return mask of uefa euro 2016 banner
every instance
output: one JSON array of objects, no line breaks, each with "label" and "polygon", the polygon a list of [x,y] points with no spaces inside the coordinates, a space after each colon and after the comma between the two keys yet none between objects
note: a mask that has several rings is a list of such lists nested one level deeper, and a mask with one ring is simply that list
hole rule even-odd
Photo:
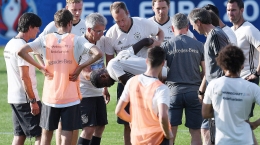
[{"label": "uefa euro 2016 banner", "polygon": [[[17,25],[18,19],[23,13],[27,12],[31,12],[35,13],[41,17],[43,24],[40,29],[42,31],[47,24],[53,20],[55,12],[65,7],[65,0],[1,0],[0,3],[1,7],[0,16],[0,45],[5,45],[10,38],[14,37],[17,33]],[[194,8],[203,6],[207,4],[212,4],[218,7],[220,13],[220,17],[227,25],[231,26],[231,25],[226,14],[226,0],[171,0],[169,14],[172,17],[175,13],[179,12],[187,14]],[[113,18],[112,18],[109,10],[109,6],[115,1],[103,0],[84,0],[83,8],[81,16],[83,20],[89,13],[98,12],[104,15],[108,20],[107,29],[114,24]],[[152,5],[151,0],[147,1],[143,0],[124,0],[127,6],[131,15],[132,16],[136,16],[148,18],[152,16],[153,12],[151,6]],[[259,12],[260,0],[244,0],[244,18],[252,23],[259,29],[260,27]],[[201,41],[204,39],[203,36],[199,36],[197,32],[194,32],[195,36]]]}]

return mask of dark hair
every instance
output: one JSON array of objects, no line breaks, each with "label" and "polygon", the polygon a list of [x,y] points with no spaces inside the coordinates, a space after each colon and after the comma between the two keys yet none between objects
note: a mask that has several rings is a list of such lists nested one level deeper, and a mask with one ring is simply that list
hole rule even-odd
[{"label": "dark hair", "polygon": [[238,6],[240,9],[243,8],[244,8],[244,4],[243,0],[228,0],[227,3],[232,3],[236,2]]},{"label": "dark hair", "polygon": [[245,57],[242,50],[236,46],[230,45],[228,45],[222,49],[221,50],[219,53],[219,54],[216,59],[217,63],[222,69],[230,71],[232,73],[237,73],[239,72],[241,68],[244,63],[245,59]]},{"label": "dark hair", "polygon": [[119,11],[119,9],[123,9],[128,15],[128,10],[126,4],[124,2],[120,1],[117,1],[113,3],[110,5],[110,11],[111,13],[113,9],[115,12],[116,13],[120,12]]},{"label": "dark hair", "polygon": [[219,26],[219,18],[218,17],[213,11],[209,10],[208,12],[210,13],[212,24],[214,26]]},{"label": "dark hair", "polygon": [[147,51],[148,55],[147,58],[152,68],[158,67],[159,66],[164,62],[166,58],[166,54],[164,50],[160,47],[158,46],[156,46],[153,48],[148,49],[148,53]]},{"label": "dark hair", "polygon": [[[104,74],[108,74],[107,70],[105,68],[101,68],[103,69],[93,70],[92,71],[90,75],[90,80],[93,86],[95,86],[97,88],[108,87],[106,86],[102,86],[104,85],[100,83],[102,83],[101,80],[101,75]],[[115,82],[115,80],[113,80],[110,76],[109,78],[111,82]]]},{"label": "dark hair", "polygon": [[188,16],[189,19],[195,23],[196,23],[197,19],[198,20],[203,24],[212,24],[210,15],[208,11],[202,8],[196,8],[192,10]]},{"label": "dark hair", "polygon": [[154,6],[154,3],[157,2],[161,2],[165,1],[169,7],[170,3],[170,0],[152,0],[152,6]]},{"label": "dark hair", "polygon": [[203,8],[207,10],[211,10],[212,11],[219,17],[219,11],[217,7],[211,4],[208,4],[202,7]]},{"label": "dark hair", "polygon": [[65,27],[73,20],[73,16],[70,11],[66,9],[62,9],[62,10],[57,11],[54,16],[54,20],[55,24],[59,27]]},{"label": "dark hair", "polygon": [[36,27],[40,27],[42,25],[42,21],[41,21],[40,17],[33,13],[25,13],[19,18],[17,31],[20,32],[24,32],[22,33],[28,32],[30,25],[32,28]]}]

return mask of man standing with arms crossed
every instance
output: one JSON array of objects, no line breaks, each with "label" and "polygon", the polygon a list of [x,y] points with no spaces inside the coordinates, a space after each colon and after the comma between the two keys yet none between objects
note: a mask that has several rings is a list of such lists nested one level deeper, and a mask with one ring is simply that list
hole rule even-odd
[{"label": "man standing with arms crossed", "polygon": [[[200,102],[202,102],[206,88],[206,85],[212,80],[222,76],[223,72],[221,68],[217,65],[215,58],[218,56],[218,52],[227,45],[230,44],[229,38],[228,37],[222,29],[218,27],[214,27],[211,23],[210,13],[206,10],[202,8],[195,8],[190,12],[189,17],[190,22],[193,27],[198,33],[206,36],[207,37],[206,41],[204,45],[205,71],[206,72],[199,89],[198,91],[198,95]],[[203,140],[203,144],[207,144],[207,145],[214,141],[215,136],[211,136],[211,142],[210,139],[210,133],[209,128],[210,130],[209,122],[208,120],[204,119],[201,127],[201,131]]]},{"label": "man standing with arms crossed", "polygon": [[[169,145],[169,141],[173,138],[169,123],[168,114],[168,110],[170,99],[170,93],[168,88],[158,78],[160,72],[161,72],[164,65],[165,57],[166,56],[164,50],[160,47],[157,46],[149,49],[147,59],[146,58],[147,69],[145,73],[130,78],[127,82],[124,90],[117,105],[115,112],[120,118],[126,121],[131,123],[131,143],[134,145],[144,144],[155,145]],[[129,102],[130,103],[130,114],[125,111],[125,108]]]},{"label": "man standing with arms crossed", "polygon": [[[73,23],[72,25],[73,16],[68,10],[62,9],[55,13],[54,18],[55,24],[57,27],[57,32],[45,35],[38,38],[34,41],[22,47],[18,54],[20,56],[44,73],[45,77],[43,92],[43,106],[40,125],[42,128],[42,135],[41,144],[46,145],[50,145],[53,133],[54,130],[58,128],[58,123],[61,119],[62,123],[61,140],[61,145],[70,145],[72,138],[72,131],[81,128],[79,104],[80,103],[81,95],[79,89],[79,85],[78,76],[82,69],[96,61],[102,56],[102,52],[94,45],[89,43],[82,37],[70,33]],[[39,64],[30,57],[29,57],[28,53],[33,51],[42,55],[46,65],[44,67]],[[85,63],[78,65],[81,55],[88,53],[92,53],[92,55]]]},{"label": "man standing with arms crossed", "polygon": [[[147,38],[153,36],[157,36],[158,39],[153,41],[155,42],[149,47],[158,46],[160,46],[163,41],[164,37],[163,31],[157,26],[146,19],[137,17],[132,17],[128,16],[130,15],[128,10],[124,2],[118,2],[118,1],[111,4],[110,9],[111,14],[113,18],[116,23],[110,28],[106,34],[107,38],[106,39],[106,59],[107,63],[114,57],[114,53],[118,54],[120,51],[128,48],[131,46],[144,38]],[[124,124],[124,137],[125,145],[129,145],[130,143],[130,130],[129,123],[124,121],[119,118],[118,119],[117,123],[122,124]],[[147,57],[147,49],[148,48],[144,47],[135,55],[145,58]],[[120,82],[118,85],[117,92],[117,98],[119,98],[120,97],[123,90],[123,86]]]},{"label": "man standing with arms crossed", "polygon": [[[172,26],[171,21],[172,23],[172,19],[169,15],[169,12],[170,0],[152,0],[152,10],[153,10],[155,14],[154,16],[149,18],[148,20],[149,20],[158,26],[164,33],[164,42],[171,39],[171,38],[175,37],[174,34],[174,32],[172,30]],[[195,38],[194,37],[193,33],[189,30],[188,29],[187,36],[190,36],[191,38]]]},{"label": "man standing with arms crossed", "polygon": [[[93,86],[90,80],[90,75],[93,70],[98,70],[104,67],[104,55],[100,59],[91,65],[84,68],[80,75],[80,90],[83,98],[81,101],[80,106],[81,112],[82,130],[81,134],[78,140],[78,145],[100,145],[102,135],[106,124],[108,124],[107,118],[107,114],[106,105],[110,100],[110,96],[106,87],[102,88],[97,88]],[[104,36],[103,36],[107,23],[107,19],[102,15],[98,13],[90,13],[86,18],[85,23],[87,28],[86,33],[83,37],[91,43],[96,45],[103,53],[105,48],[104,45]],[[91,57],[88,53],[82,56],[80,64],[83,63]]]},{"label": "man standing with arms crossed", "polygon": [[[245,79],[258,85],[259,84],[260,66],[259,60],[260,42],[260,33],[258,29],[249,22],[247,21],[243,18],[244,4],[242,0],[228,0],[227,5],[227,14],[231,23],[233,23],[233,25],[231,28],[234,32],[236,36],[238,44],[236,45],[240,48],[241,48],[245,56],[244,68],[241,70],[240,77]],[[254,103],[253,103],[251,113],[249,114],[249,118],[253,116]],[[257,143],[255,137],[254,135],[254,143]]]},{"label": "man standing with arms crossed", "polygon": [[[18,34],[7,43],[4,50],[4,56],[6,64],[7,75],[8,85],[8,102],[12,109],[13,122],[14,132],[13,145],[23,145],[27,137],[31,138],[34,137],[36,138],[35,145],[40,145],[41,135],[41,127],[39,126],[40,120],[41,104],[38,93],[37,88],[37,84],[35,71],[35,67],[30,64],[21,58],[17,55],[17,51],[19,51],[20,46],[26,44],[30,39],[34,39],[39,31],[39,27],[41,26],[42,22],[40,18],[36,15],[32,13],[25,13],[19,18],[18,25]],[[30,53],[29,57],[33,57]]]},{"label": "man standing with arms crossed", "polygon": [[[169,116],[172,128],[173,137],[173,143],[176,137],[178,127],[182,122],[182,113],[185,108],[185,113],[186,121],[185,126],[189,128],[189,130],[191,137],[191,145],[202,145],[200,128],[202,121],[201,108],[201,104],[198,99],[197,90],[198,90],[205,72],[204,54],[203,45],[202,43],[186,35],[188,31],[189,27],[189,21],[186,15],[180,13],[173,15],[172,22],[172,30],[174,33],[175,37],[166,42],[162,47],[166,53],[167,66],[169,70],[165,84],[168,86],[171,91],[171,97],[169,111]],[[200,72],[200,65],[202,69],[202,72]]]}]

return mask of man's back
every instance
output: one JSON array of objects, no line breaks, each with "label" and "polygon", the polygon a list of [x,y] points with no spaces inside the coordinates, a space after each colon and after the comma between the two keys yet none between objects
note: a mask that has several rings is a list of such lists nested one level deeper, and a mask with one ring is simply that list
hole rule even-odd
[{"label": "man's back", "polygon": [[197,91],[202,79],[201,77],[200,70],[200,66],[202,61],[204,61],[204,55],[203,44],[195,39],[191,38],[186,35],[179,35],[167,42],[166,43],[163,47],[166,52],[166,55],[167,65],[170,69],[166,80],[166,84],[171,84],[172,87],[176,89],[175,91],[176,93],[181,92]]}]

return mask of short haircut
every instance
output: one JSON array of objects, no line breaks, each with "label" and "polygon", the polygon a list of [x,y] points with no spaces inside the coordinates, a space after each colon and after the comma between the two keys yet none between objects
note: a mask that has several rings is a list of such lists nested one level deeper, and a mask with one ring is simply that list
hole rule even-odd
[{"label": "short haircut", "polygon": [[17,31],[20,32],[24,32],[22,33],[28,32],[30,25],[32,28],[36,27],[40,27],[42,25],[42,21],[41,21],[40,17],[33,13],[25,13],[19,18],[18,22],[18,26]]},{"label": "short haircut", "polygon": [[243,0],[228,0],[227,3],[232,3],[236,2],[238,6],[240,9],[243,8],[244,8],[244,4]]},{"label": "short haircut", "polygon": [[66,5],[72,3],[79,3],[84,1],[82,0],[66,0]]},{"label": "short haircut", "polygon": [[245,58],[245,57],[242,50],[236,46],[230,45],[228,45],[222,49],[221,50],[218,55],[216,59],[217,63],[222,69],[227,70],[233,73],[238,73],[241,69],[242,65],[244,64]]},{"label": "short haircut", "polygon": [[207,10],[211,10],[212,11],[219,17],[219,11],[217,7],[211,4],[208,4],[202,7],[203,8]]},{"label": "short haircut", "polygon": [[210,13],[212,24],[214,26],[219,26],[219,18],[218,17],[213,11],[209,10],[208,12]]},{"label": "short haircut", "polygon": [[90,14],[86,17],[85,24],[87,28],[92,28],[96,26],[96,25],[100,25],[105,26],[107,25],[107,20],[102,14],[98,13],[92,13]]},{"label": "short haircut", "polygon": [[161,2],[165,1],[169,7],[170,3],[170,0],[152,0],[152,6],[154,6],[154,3],[157,2]]},{"label": "short haircut", "polygon": [[[101,68],[103,69],[93,70],[92,71],[90,75],[90,80],[93,86],[95,86],[97,88],[101,88],[103,87],[101,83],[100,84],[101,80],[100,76],[103,74],[108,74],[107,70],[105,68]],[[110,80],[114,82],[116,81],[114,80],[113,80],[110,76]]]},{"label": "short haircut", "polygon": [[179,29],[179,30],[183,28],[185,28],[189,25],[189,21],[186,15],[181,13],[178,13],[174,15],[172,20],[172,24],[174,27],[175,28]]},{"label": "short haircut", "polygon": [[196,22],[198,20],[203,24],[212,24],[210,14],[208,11],[202,8],[196,8],[192,10],[188,16],[190,20],[191,21]]},{"label": "short haircut", "polygon": [[148,61],[152,68],[158,67],[159,66],[164,62],[166,58],[166,54],[164,50],[160,47],[158,46],[153,47],[155,48],[149,48],[147,54],[148,52],[147,60],[148,58]]},{"label": "short haircut", "polygon": [[59,27],[65,27],[73,20],[73,16],[70,11],[66,9],[62,9],[62,10],[57,11],[54,16],[54,21],[56,26],[57,25]]},{"label": "short haircut", "polygon": [[120,9],[122,9],[127,13],[128,13],[128,9],[125,3],[121,1],[117,1],[115,2],[110,5],[110,11],[111,13],[114,9],[115,13],[118,13]]}]

